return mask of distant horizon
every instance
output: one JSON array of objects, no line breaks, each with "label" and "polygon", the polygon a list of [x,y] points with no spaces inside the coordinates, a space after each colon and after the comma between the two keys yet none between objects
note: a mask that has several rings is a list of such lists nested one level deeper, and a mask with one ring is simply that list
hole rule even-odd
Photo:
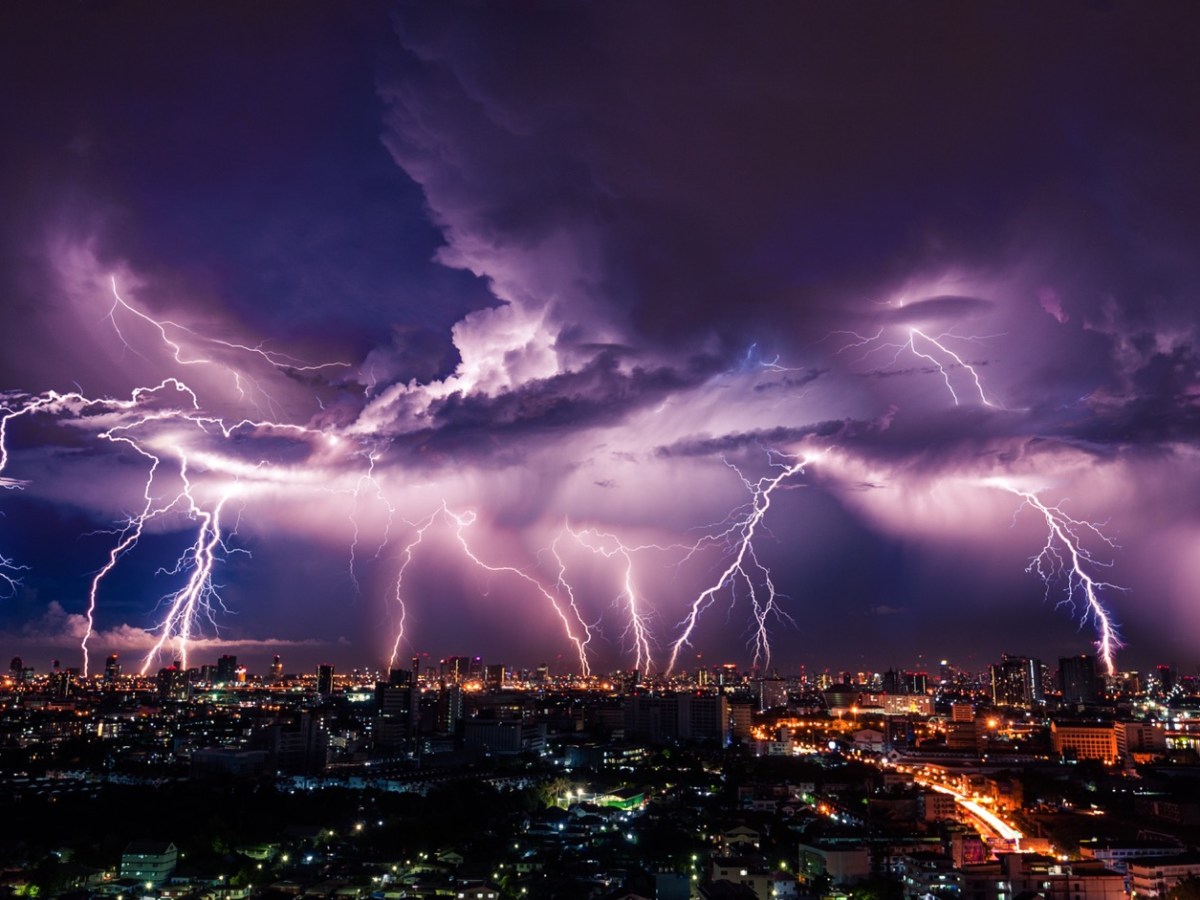
[{"label": "distant horizon", "polygon": [[[775,667],[759,670],[762,675],[777,675],[787,678],[800,676],[802,666],[806,675],[851,673],[922,672],[936,676],[943,658],[954,669],[972,674],[985,673],[1005,655],[1037,659],[1053,673],[1062,659],[1088,655],[1097,660],[1097,677],[1105,677],[1096,653],[1081,652],[1041,656],[1036,653],[1005,650],[978,664],[958,662],[951,656],[928,658],[912,664],[836,665],[832,664],[810,665],[801,662],[792,667]],[[274,655],[279,655],[285,675],[315,675],[319,665],[333,665],[337,674],[348,674],[355,671],[387,674],[387,664],[356,664],[312,656],[312,663],[290,664],[287,652],[242,654],[234,650],[218,652],[210,659],[190,659],[188,668],[198,670],[206,666],[216,666],[220,657],[226,653],[235,657],[239,667],[244,667],[250,676],[268,676]],[[549,659],[527,664],[515,663],[481,654],[450,653],[440,656],[419,653],[422,671],[436,670],[441,661],[455,656],[480,657],[483,666],[503,664],[507,672],[522,671],[534,672],[542,665],[548,665],[549,673],[556,676],[580,676],[578,669],[571,669],[566,660]],[[64,669],[78,669],[69,653],[42,653],[36,656],[21,652],[10,652],[4,660],[20,657],[26,667],[32,666],[36,674],[49,673],[56,658]],[[1164,661],[1119,666],[1118,674],[1145,674],[1167,664],[1181,676],[1200,676],[1200,665],[1182,665],[1175,661]],[[680,668],[675,674],[690,674],[700,669],[715,670],[727,665],[734,665],[739,673],[755,671],[748,662],[706,660]],[[144,659],[117,651],[123,675],[137,674]],[[92,677],[102,677],[108,653],[93,655]],[[629,667],[594,670],[591,674],[597,677],[629,673]],[[147,671],[147,677],[173,664],[172,660],[165,659]],[[398,661],[395,668],[409,669],[412,657],[411,653]],[[663,672],[650,672],[648,678],[662,677]]]}]

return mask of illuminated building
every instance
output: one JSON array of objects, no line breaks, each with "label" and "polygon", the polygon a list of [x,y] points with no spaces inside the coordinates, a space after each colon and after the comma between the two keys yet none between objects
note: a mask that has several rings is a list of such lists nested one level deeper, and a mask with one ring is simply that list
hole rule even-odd
[{"label": "illuminated building", "polygon": [[391,669],[388,682],[376,684],[377,715],[374,727],[376,748],[386,751],[399,750],[410,753],[414,751],[417,743],[420,707],[419,702],[419,660],[413,657],[411,670]]},{"label": "illuminated building", "polygon": [[462,688],[456,684],[447,684],[440,689],[437,702],[437,717],[436,728],[439,733],[446,734],[454,734],[463,716],[463,695]]},{"label": "illuminated building", "polygon": [[106,685],[114,685],[121,675],[121,670],[118,655],[114,653],[107,657],[105,664],[103,680]]},{"label": "illuminated building", "polygon": [[787,682],[783,679],[776,677],[774,678],[766,678],[758,680],[758,688],[759,710],[764,711],[771,709],[787,708],[788,700]]},{"label": "illuminated building", "polygon": [[487,687],[491,690],[498,691],[504,688],[506,677],[506,669],[504,664],[491,664],[486,667],[485,672],[485,679]]},{"label": "illuminated building", "polygon": [[133,841],[122,852],[120,864],[120,877],[154,885],[159,885],[165,882],[176,867],[178,852],[174,844],[169,842]]},{"label": "illuminated building", "polygon": [[1049,857],[1034,854],[1004,853],[995,861],[963,867],[963,900],[1012,900],[1017,896],[1037,894],[1048,900],[1125,900],[1124,876],[1093,861],[1064,863]]},{"label": "illuminated building", "polygon": [[460,684],[467,680],[470,674],[471,658],[464,656],[453,656],[441,661],[441,676],[443,681],[450,684]]},{"label": "illuminated building", "polygon": [[1033,658],[1013,656],[1004,654],[1000,663],[991,667],[993,701],[996,705],[1017,707],[1029,709],[1042,704],[1044,700],[1041,676],[1041,662]]},{"label": "illuminated building", "polygon": [[1118,754],[1123,758],[1130,758],[1137,762],[1144,762],[1166,754],[1168,734],[1160,722],[1133,722],[1117,721],[1115,727]]},{"label": "illuminated building", "polygon": [[270,669],[270,680],[274,683],[279,683],[283,681],[283,668],[280,656],[275,654]]},{"label": "illuminated building", "polygon": [[1177,680],[1177,674],[1174,668],[1169,665],[1158,665],[1155,671],[1155,693],[1161,697],[1166,697],[1170,695],[1176,686]]},{"label": "illuminated building", "polygon": [[1128,864],[1133,896],[1138,898],[1166,896],[1179,882],[1187,878],[1200,875],[1200,854],[1194,853],[1178,855],[1131,859]]},{"label": "illuminated building", "polygon": [[905,693],[921,695],[927,693],[928,683],[928,679],[927,672],[905,672],[903,678],[903,688]]},{"label": "illuminated building", "polygon": [[289,725],[276,724],[268,726],[260,731],[260,741],[267,751],[269,764],[275,770],[294,773],[317,772],[323,771],[328,766],[330,739],[323,716],[306,710],[300,712],[294,723]]},{"label": "illuminated building", "polygon": [[1071,756],[1080,760],[1097,760],[1112,762],[1118,758],[1117,735],[1113,723],[1072,723],[1051,721],[1051,744],[1053,752],[1061,756]]},{"label": "illuminated building", "polygon": [[160,699],[166,701],[184,702],[191,697],[190,689],[191,686],[187,671],[183,669],[178,661],[170,666],[160,669],[157,675],[157,686]]}]

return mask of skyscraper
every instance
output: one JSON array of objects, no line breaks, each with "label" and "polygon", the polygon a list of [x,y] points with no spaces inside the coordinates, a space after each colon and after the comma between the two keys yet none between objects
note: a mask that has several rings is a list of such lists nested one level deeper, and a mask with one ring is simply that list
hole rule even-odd
[{"label": "skyscraper", "polygon": [[375,742],[377,749],[387,752],[399,750],[412,754],[417,747],[420,708],[418,683],[419,673],[419,659],[413,657],[411,670],[391,669],[387,683],[377,683],[376,694],[378,713],[375,723]]},{"label": "skyscraper", "polygon": [[230,684],[235,682],[237,678],[237,656],[225,654],[218,659],[215,682],[218,684]]},{"label": "skyscraper", "polygon": [[1041,663],[1038,659],[1003,654],[1000,664],[991,666],[993,702],[998,705],[1031,708],[1045,702],[1041,678]]},{"label": "skyscraper", "polygon": [[317,677],[317,691],[319,695],[326,697],[333,695],[335,668],[332,664],[322,664],[318,666]]},{"label": "skyscraper", "polygon": [[1088,655],[1059,658],[1059,685],[1064,703],[1071,704],[1091,703],[1097,700],[1100,694],[1100,683],[1095,671],[1095,657]]},{"label": "skyscraper", "polygon": [[104,670],[103,681],[106,685],[114,685],[119,678],[121,673],[118,655],[115,653],[107,657]]}]

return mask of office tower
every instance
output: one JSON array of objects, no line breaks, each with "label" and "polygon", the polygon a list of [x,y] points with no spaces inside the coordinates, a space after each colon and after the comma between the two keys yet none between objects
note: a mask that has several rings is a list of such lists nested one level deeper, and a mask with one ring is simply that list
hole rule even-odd
[{"label": "office tower", "polygon": [[279,683],[283,681],[283,669],[280,656],[275,654],[270,669],[270,680],[274,683]]},{"label": "office tower", "polygon": [[1041,677],[1041,661],[1034,658],[1011,656],[1004,654],[1000,663],[991,667],[993,703],[999,705],[1029,708],[1042,704],[1044,700]]},{"label": "office tower", "polygon": [[462,719],[463,705],[462,689],[459,685],[442,685],[439,691],[437,705],[437,717],[436,730],[442,734],[454,734],[457,730],[459,721]]},{"label": "office tower", "polygon": [[335,669],[333,665],[327,664],[318,665],[317,678],[317,691],[319,695],[327,697],[333,694],[334,688],[334,679]]},{"label": "office tower", "polygon": [[1161,697],[1165,697],[1171,694],[1175,687],[1177,682],[1177,678],[1176,673],[1173,667],[1169,665],[1160,665],[1156,667],[1155,677],[1156,683],[1156,693]]},{"label": "office tower", "polygon": [[1096,674],[1094,657],[1090,655],[1059,658],[1059,684],[1063,703],[1072,704],[1092,703],[1098,699],[1100,694],[1100,682]]},{"label": "office tower", "polygon": [[763,678],[758,682],[759,694],[759,710],[764,711],[772,709],[782,709],[787,707],[788,701],[787,683],[783,678]]},{"label": "office tower", "polygon": [[400,751],[412,753],[416,750],[419,724],[419,659],[413,657],[411,670],[390,669],[388,681],[376,684],[376,700],[378,712],[375,723],[375,742],[377,749],[385,751]]},{"label": "office tower", "polygon": [[186,671],[181,668],[181,663],[177,661],[170,666],[160,669],[157,676],[157,684],[160,701],[186,701],[190,695],[190,681]]},{"label": "office tower", "polygon": [[909,694],[926,695],[928,686],[928,677],[926,672],[905,672],[903,677],[904,693]]},{"label": "office tower", "polygon": [[504,664],[491,664],[486,667],[486,683],[488,688],[493,691],[498,691],[504,688],[506,676],[506,670]]},{"label": "office tower", "polygon": [[220,657],[217,664],[216,675],[214,681],[215,684],[230,684],[236,682],[237,656],[225,654]]},{"label": "office tower", "polygon": [[104,671],[103,680],[106,685],[113,685],[119,679],[121,672],[118,655],[114,653],[107,657],[105,664]]}]

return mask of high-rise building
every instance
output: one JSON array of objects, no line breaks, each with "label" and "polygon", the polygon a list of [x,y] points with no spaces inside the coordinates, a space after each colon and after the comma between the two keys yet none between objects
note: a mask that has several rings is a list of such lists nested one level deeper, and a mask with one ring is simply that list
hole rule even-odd
[{"label": "high-rise building", "polygon": [[721,664],[718,670],[718,684],[723,687],[730,686],[740,683],[741,679],[736,664],[732,663]]},{"label": "high-rise building", "polygon": [[730,702],[725,694],[699,695],[681,693],[672,695],[635,695],[625,698],[624,705],[626,735],[656,743],[676,741],[714,741],[723,746],[728,745],[731,734]]},{"label": "high-rise building", "polygon": [[1176,672],[1172,666],[1168,665],[1160,665],[1156,667],[1155,676],[1155,691],[1158,696],[1165,697],[1171,694],[1175,687],[1177,680]]},{"label": "high-rise building", "polygon": [[1095,666],[1095,658],[1089,654],[1070,657],[1059,658],[1059,686],[1062,696],[1062,701],[1067,704],[1083,704],[1095,702],[1100,696],[1100,681],[1097,676]]},{"label": "high-rise building", "polygon": [[464,656],[454,656],[443,660],[441,664],[441,676],[443,681],[450,684],[462,684],[469,678],[472,658]]},{"label": "high-rise building", "polygon": [[273,683],[279,683],[283,681],[283,668],[280,656],[275,654],[270,669],[270,681]]},{"label": "high-rise building", "polygon": [[1041,676],[1042,666],[1040,660],[1034,658],[1014,656],[1004,654],[1000,663],[991,667],[993,702],[998,705],[1031,708],[1042,704],[1044,700]]},{"label": "high-rise building", "polygon": [[157,676],[157,684],[160,700],[167,701],[186,701],[190,695],[190,682],[187,671],[181,667],[181,663],[177,661],[170,666],[160,669]]},{"label": "high-rise building", "polygon": [[318,666],[317,675],[317,691],[319,695],[326,697],[331,696],[334,690],[334,683],[335,667],[330,664],[322,664]]},{"label": "high-rise building", "polygon": [[51,674],[51,690],[54,697],[60,699],[65,699],[72,694],[75,683],[75,677],[78,673],[77,669],[60,670],[57,666]]},{"label": "high-rise building", "polygon": [[928,683],[928,677],[926,672],[904,672],[904,693],[923,695],[927,693]]},{"label": "high-rise building", "polygon": [[787,682],[780,677],[760,679],[758,683],[759,705],[759,711],[787,708],[788,702]]},{"label": "high-rise building", "polygon": [[391,669],[387,682],[376,683],[377,715],[374,726],[376,748],[383,751],[415,752],[418,742],[419,716],[419,658],[413,657],[411,670]]},{"label": "high-rise building", "polygon": [[506,670],[504,664],[491,664],[486,667],[486,684],[489,689],[493,691],[498,691],[504,688],[506,676]]},{"label": "high-rise building", "polygon": [[221,656],[218,661],[214,683],[219,684],[231,684],[236,682],[237,674],[237,656],[225,654]]},{"label": "high-rise building", "polygon": [[439,691],[437,705],[437,731],[442,734],[455,734],[463,714],[463,696],[461,686],[450,684],[443,685]]}]

